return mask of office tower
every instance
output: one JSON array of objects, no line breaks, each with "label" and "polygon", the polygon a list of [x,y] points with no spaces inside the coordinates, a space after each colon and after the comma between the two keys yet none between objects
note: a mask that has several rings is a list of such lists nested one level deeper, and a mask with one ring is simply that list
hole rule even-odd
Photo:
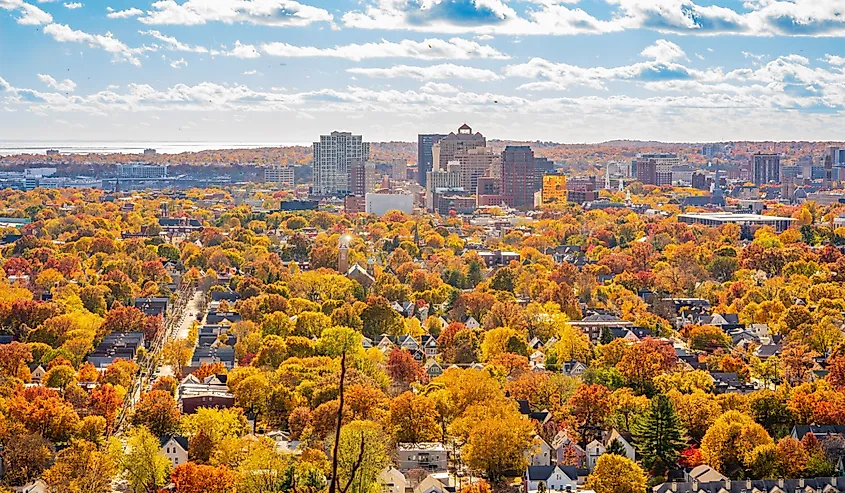
[{"label": "office tower", "polygon": [[471,149],[482,147],[486,147],[486,139],[482,134],[478,133],[473,134],[471,127],[465,124],[459,127],[457,134],[453,132],[439,140],[439,158],[438,162],[432,164],[433,168],[441,169],[445,169],[448,162],[457,159],[457,156]]},{"label": "office tower", "polygon": [[275,164],[264,168],[264,181],[274,183],[285,184],[291,188],[295,183],[294,172],[294,166],[286,166]]},{"label": "office tower", "polygon": [[[477,188],[478,178],[485,175],[496,177],[501,177],[502,155],[486,147],[476,147],[459,153],[454,157],[460,164],[460,171],[461,181],[460,186],[470,193],[476,193]],[[443,141],[441,141],[441,154],[442,150]]]},{"label": "office tower", "polygon": [[349,132],[339,132],[335,131],[328,135],[322,135],[319,142],[313,143],[313,185],[312,194],[320,196],[344,196],[350,193],[349,177],[350,167],[355,163],[366,162],[369,158],[369,143],[363,142],[361,135],[353,135]]},{"label": "office tower", "polygon": [[460,162],[454,161],[447,164],[446,169],[428,171],[426,181],[426,205],[429,211],[435,210],[435,198],[436,194],[446,191],[454,192],[459,190],[464,191],[461,187]]},{"label": "office tower", "polygon": [[827,190],[832,189],[833,179],[833,159],[832,154],[824,156],[824,169],[823,188]]},{"label": "office tower", "polygon": [[376,176],[375,175],[375,163],[368,161],[364,162],[356,162],[351,165],[349,179],[350,193],[355,196],[363,196],[367,193],[375,191]]},{"label": "office tower", "polygon": [[548,174],[553,173],[555,166],[554,161],[544,157],[535,157],[535,164],[534,162],[536,186],[535,187],[536,190],[542,190],[544,177]]},{"label": "office tower", "polygon": [[632,162],[632,170],[634,170],[636,178],[644,184],[660,186],[672,183],[672,167],[680,164],[680,159],[676,154],[668,153],[654,153],[652,154],[639,154],[636,159]]},{"label": "office tower", "polygon": [[757,153],[752,156],[752,161],[751,165],[752,171],[752,180],[755,185],[759,186],[773,182],[777,184],[780,180],[780,156],[777,154],[767,154]]},{"label": "office tower", "polygon": [[587,178],[581,178],[571,179],[566,182],[567,196],[567,201],[582,204],[594,201],[598,199],[598,193],[596,189],[596,176],[591,176]]},{"label": "office tower", "polygon": [[564,203],[567,201],[567,192],[566,179],[565,175],[553,174],[543,176],[542,197],[542,203],[545,204],[557,202]]},{"label": "office tower", "polygon": [[534,203],[534,194],[536,186],[534,167],[534,154],[530,146],[507,146],[502,154],[502,167],[503,195],[511,197],[513,208],[532,208]]},{"label": "office tower", "polygon": [[426,187],[427,173],[433,169],[433,165],[432,146],[438,142],[446,135],[443,134],[418,134],[418,157],[417,161],[418,181],[422,187]]},{"label": "office tower", "polygon": [[403,180],[403,181],[407,179],[407,160],[403,158],[392,159],[391,166],[391,177],[395,180]]},{"label": "office tower", "polygon": [[845,166],[845,148],[841,148],[837,146],[828,146],[828,154],[832,161],[833,166]]}]

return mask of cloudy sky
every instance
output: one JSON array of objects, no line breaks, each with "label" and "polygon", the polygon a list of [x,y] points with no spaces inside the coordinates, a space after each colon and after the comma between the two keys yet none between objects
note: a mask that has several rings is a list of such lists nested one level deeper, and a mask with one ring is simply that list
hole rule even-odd
[{"label": "cloudy sky", "polygon": [[667,141],[764,140],[845,140],[845,0],[156,0],[0,0],[0,140],[216,141],[254,143],[306,143],[334,129],[362,133],[368,141],[415,140],[417,133],[449,131],[466,122],[489,137],[566,142],[598,142],[613,139],[651,139]]}]

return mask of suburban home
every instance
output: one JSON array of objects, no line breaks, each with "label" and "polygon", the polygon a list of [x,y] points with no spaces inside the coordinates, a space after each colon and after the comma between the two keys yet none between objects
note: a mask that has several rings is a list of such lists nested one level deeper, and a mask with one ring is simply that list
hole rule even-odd
[{"label": "suburban home", "polygon": [[800,441],[807,433],[811,433],[820,441],[821,441],[831,438],[841,438],[845,439],[845,425],[797,425],[792,428],[791,436]]},{"label": "suburban home", "polygon": [[167,311],[169,299],[165,297],[148,297],[144,298],[136,298],[134,301],[134,307],[142,311],[145,315],[152,316],[160,316],[164,317]]},{"label": "suburban home", "polygon": [[594,468],[599,457],[605,453],[610,446],[612,442],[617,441],[622,445],[625,451],[625,456],[631,460],[635,460],[635,449],[632,443],[633,441],[631,435],[627,433],[621,433],[614,429],[609,432],[604,434],[602,441],[594,440],[589,443],[586,448],[587,456],[587,469],[591,472]]},{"label": "suburban home", "polygon": [[481,327],[480,323],[473,317],[469,316],[464,323],[465,327],[471,329],[477,329]]},{"label": "suburban home", "polygon": [[585,467],[586,463],[586,451],[573,440],[569,436],[566,431],[561,430],[552,441],[551,446],[555,463],[566,466],[573,466],[580,469]]},{"label": "suburban home", "polygon": [[36,384],[40,384],[46,372],[45,368],[42,365],[38,364],[36,365],[31,365],[30,368],[31,382]]},{"label": "suburban home", "polygon": [[537,435],[534,438],[532,447],[527,450],[525,455],[529,457],[529,466],[548,466],[552,465],[552,448],[543,438]]},{"label": "suburban home", "polygon": [[397,457],[396,462],[400,471],[405,472],[416,469],[432,472],[443,471],[447,471],[447,464],[448,454],[443,444],[439,442],[424,442],[416,444],[406,443],[399,443],[397,446]]},{"label": "suburban home", "polygon": [[602,330],[619,329],[625,329],[635,326],[632,322],[623,320],[615,315],[603,313],[594,313],[585,317],[579,321],[572,321],[568,323],[572,326],[581,329],[588,337],[591,343],[595,344],[599,342],[601,336]]},{"label": "suburban home", "polygon": [[382,493],[405,493],[406,484],[407,484],[405,476],[399,470],[392,466],[389,466],[380,472],[378,479]]},{"label": "suburban home", "polygon": [[576,377],[580,376],[586,372],[587,368],[585,364],[577,361],[571,360],[573,361],[566,361],[561,363],[561,370],[564,375],[572,377]]},{"label": "suburban home", "polygon": [[726,477],[714,469],[710,465],[702,464],[685,472],[685,481],[690,482],[696,481],[701,482],[707,482],[722,481],[726,479]]},{"label": "suburban home", "polygon": [[696,481],[679,483],[680,482],[669,482],[653,487],[653,493],[782,493],[798,492],[803,493],[837,493],[845,490],[845,477],[819,477],[821,478],[803,479],[749,480],[736,480],[724,479],[715,481],[703,482]]},{"label": "suburban home", "polygon": [[180,436],[166,436],[160,438],[161,448],[162,453],[169,459],[173,468],[179,465],[188,462],[188,455],[189,443],[187,438]]},{"label": "suburban home", "polygon": [[546,358],[545,354],[541,351],[537,350],[532,353],[529,358],[529,361],[532,368],[535,368],[544,366]]},{"label": "suburban home", "polygon": [[454,493],[454,488],[448,488],[448,481],[443,478],[439,475],[431,474],[422,479],[417,486],[413,488],[413,493]]},{"label": "suburban home", "polygon": [[227,384],[221,379],[225,376],[212,375],[202,380],[189,373],[182,381],[179,386],[177,392],[177,400],[181,407],[183,413],[190,414],[194,413],[198,407],[219,408],[229,408],[234,406],[234,396],[230,393]]},{"label": "suburban home", "polygon": [[426,372],[429,378],[433,379],[443,374],[444,370],[442,366],[436,361],[432,358],[429,358],[426,362],[424,366]]},{"label": "suburban home", "polygon": [[577,469],[573,466],[563,466],[556,465],[552,466],[529,466],[526,471],[525,478],[525,493],[534,493],[541,490],[552,491],[575,491],[578,483],[578,476]]}]

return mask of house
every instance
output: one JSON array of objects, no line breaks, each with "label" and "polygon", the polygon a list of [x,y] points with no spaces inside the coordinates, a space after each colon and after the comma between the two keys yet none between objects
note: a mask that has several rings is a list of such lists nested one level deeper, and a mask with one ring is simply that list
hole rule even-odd
[{"label": "house", "polygon": [[808,433],[812,433],[819,441],[821,441],[831,438],[841,438],[845,439],[845,425],[797,425],[792,428],[791,435],[792,437],[800,440]]},{"label": "house", "polygon": [[351,266],[346,274],[347,278],[357,282],[363,287],[366,292],[375,282],[375,278],[366,270],[356,263]]},{"label": "house", "polygon": [[695,481],[687,482],[669,482],[653,487],[653,493],[791,493],[795,492],[806,493],[837,493],[845,490],[845,477],[819,477],[821,478],[803,479],[747,480],[734,480],[726,479],[704,482]]},{"label": "house", "polygon": [[431,474],[424,478],[417,486],[413,488],[413,493],[454,493],[454,488],[450,489],[447,485],[448,482],[446,482],[438,475]]},{"label": "house", "polygon": [[746,394],[755,391],[756,387],[751,382],[744,382],[739,379],[736,373],[710,372],[710,375],[714,382],[714,393],[717,394],[733,393]]},{"label": "house", "polygon": [[625,450],[625,456],[631,460],[635,460],[636,456],[631,435],[627,433],[621,433],[614,429],[609,432],[604,434],[602,440],[594,440],[587,444],[586,451],[586,466],[589,471],[593,470],[599,457],[604,454],[614,441],[618,441]]},{"label": "house", "polygon": [[381,486],[381,493],[405,493],[406,484],[407,484],[405,476],[399,470],[392,466],[390,466],[381,471],[378,477],[378,480]]},{"label": "house", "polygon": [[31,365],[30,368],[31,382],[36,384],[40,384],[46,372],[45,368],[39,364]]},{"label": "house", "polygon": [[701,464],[685,472],[685,481],[690,482],[696,481],[701,482],[724,481],[722,480],[728,479],[710,466],[705,464]]},{"label": "house", "polygon": [[465,327],[469,329],[479,329],[481,326],[479,322],[473,317],[469,316],[464,323]]},{"label": "house", "polygon": [[591,343],[595,344],[599,342],[603,330],[608,330],[616,328],[626,329],[635,326],[632,322],[623,320],[615,315],[604,313],[593,313],[583,318],[579,321],[572,321],[568,323],[572,326],[581,329],[588,337]]},{"label": "house", "polygon": [[189,443],[187,438],[180,436],[166,436],[160,438],[161,448],[162,453],[169,459],[174,468],[179,465],[188,462],[188,453]]},{"label": "house", "polygon": [[90,353],[87,360],[97,368],[102,369],[113,363],[115,359],[133,360],[138,350],[144,346],[144,332],[116,332],[105,336],[92,353]]},{"label": "house", "polygon": [[44,480],[39,478],[30,482],[23,486],[17,487],[13,487],[10,489],[16,493],[47,493],[51,492],[51,488],[49,486]]},{"label": "house", "polygon": [[448,454],[443,444],[439,442],[424,442],[416,444],[406,443],[399,443],[397,446],[397,458],[396,460],[399,470],[405,472],[415,469],[419,469],[432,472],[447,470],[447,464]]},{"label": "house", "polygon": [[554,463],[569,466],[574,466],[577,468],[584,468],[586,464],[586,451],[570,438],[566,431],[563,430],[558,432],[550,444],[553,451]]},{"label": "house", "polygon": [[577,361],[572,360],[561,363],[561,370],[564,375],[572,377],[577,377],[581,375],[586,372],[587,368],[585,364]]},{"label": "house", "polygon": [[577,469],[573,466],[563,466],[555,465],[553,466],[529,466],[526,471],[525,476],[525,491],[528,493],[534,493],[542,490],[549,491],[575,491],[578,483],[578,476]]},{"label": "house", "polygon": [[428,334],[423,334],[420,338],[420,346],[427,358],[432,358],[437,355],[438,350],[436,338]]},{"label": "house", "polygon": [[429,358],[426,362],[424,366],[426,372],[428,376],[432,379],[437,377],[443,374],[444,370],[442,366],[436,361],[432,358]]},{"label": "house", "polygon": [[134,307],[140,309],[146,316],[165,316],[167,310],[169,299],[164,297],[148,297],[144,298],[136,298],[134,301]]},{"label": "house", "polygon": [[538,350],[539,351],[535,351],[530,355],[529,360],[531,367],[534,368],[543,366],[545,363],[546,357],[543,352]]},{"label": "house", "polygon": [[529,457],[529,466],[548,466],[552,465],[552,451],[551,447],[543,438],[536,434],[533,441],[532,447],[527,450],[525,455]]},{"label": "house", "polygon": [[177,390],[177,400],[181,407],[183,413],[188,414],[194,413],[198,407],[221,408],[229,408],[234,406],[234,396],[230,393],[227,385],[221,380],[222,376],[217,376],[213,375],[201,380],[192,374],[188,374],[181,382]]}]

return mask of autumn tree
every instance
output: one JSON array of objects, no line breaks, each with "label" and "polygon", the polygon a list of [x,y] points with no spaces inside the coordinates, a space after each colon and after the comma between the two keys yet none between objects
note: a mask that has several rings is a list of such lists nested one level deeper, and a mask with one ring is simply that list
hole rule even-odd
[{"label": "autumn tree", "polygon": [[440,426],[440,417],[437,411],[435,402],[427,396],[414,394],[413,392],[405,392],[391,401],[390,406],[389,422],[396,442],[418,443],[423,442],[439,442],[442,438],[442,430]]},{"label": "autumn tree", "polygon": [[52,466],[44,472],[43,479],[53,491],[96,493],[110,493],[112,489],[112,482],[117,471],[116,465],[112,456],[99,451],[96,445],[88,441],[73,441],[70,447],[64,449],[58,453]]},{"label": "autumn tree", "polygon": [[588,477],[585,487],[599,493],[641,493],[646,491],[647,478],[645,473],[639,465],[624,456],[613,454],[602,454],[598,459],[592,472]]},{"label": "autumn tree", "polygon": [[180,417],[180,413],[177,407],[177,403],[169,392],[162,390],[154,390],[143,394],[134,410],[132,421],[135,426],[146,426],[151,432],[157,436],[165,436],[173,433],[178,429]]},{"label": "autumn tree", "polygon": [[171,479],[178,493],[234,493],[237,479],[236,473],[227,467],[221,466],[198,465],[192,462],[176,465],[171,474]]},{"label": "autumn tree", "polygon": [[385,370],[390,377],[398,384],[406,389],[411,383],[423,381],[425,377],[425,372],[422,366],[413,357],[409,351],[400,348],[396,348],[390,352],[385,366]]},{"label": "autumn tree", "polygon": [[702,439],[701,449],[705,462],[724,474],[735,477],[743,471],[746,464],[746,454],[757,446],[770,444],[774,443],[764,428],[749,416],[737,411],[728,411],[717,419]]},{"label": "autumn tree", "polygon": [[162,452],[159,439],[144,427],[140,426],[131,429],[127,435],[125,452],[120,455],[119,468],[125,475],[130,485],[135,492],[152,492],[166,485],[169,480],[171,466],[170,461]]},{"label": "autumn tree", "polygon": [[595,438],[599,437],[604,428],[604,424],[610,414],[612,406],[612,400],[610,391],[602,385],[593,384],[580,386],[570,398],[568,402],[577,421],[579,429],[586,443]]},{"label": "autumn tree", "polygon": [[534,429],[530,422],[521,418],[517,412],[512,411],[500,416],[491,416],[475,423],[469,432],[462,450],[462,456],[466,464],[473,470],[485,472],[490,480],[495,482],[502,478],[506,472],[524,470],[528,463],[526,452],[533,443]]}]

